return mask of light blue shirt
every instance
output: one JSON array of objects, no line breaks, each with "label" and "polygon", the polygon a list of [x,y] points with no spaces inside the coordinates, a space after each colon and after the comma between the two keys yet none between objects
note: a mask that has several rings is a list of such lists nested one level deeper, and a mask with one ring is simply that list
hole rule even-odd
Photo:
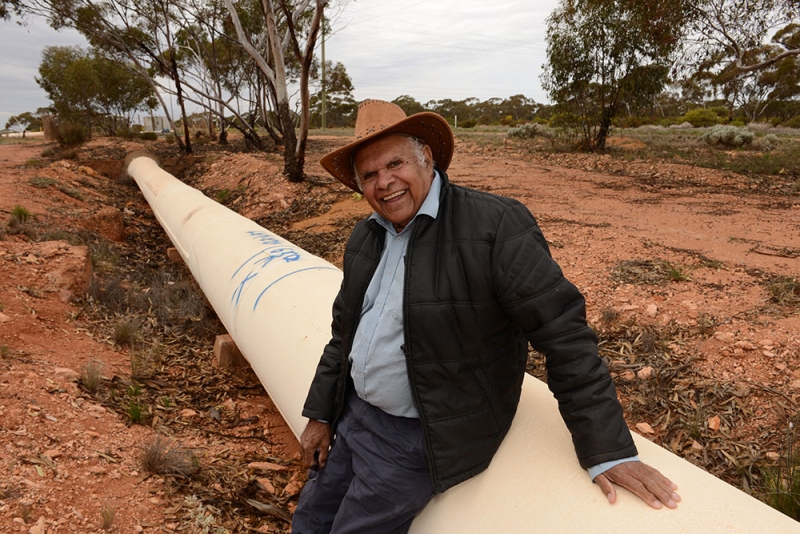
[{"label": "light blue shirt", "polygon": [[[361,399],[394,416],[417,418],[419,414],[412,396],[405,356],[401,348],[404,342],[403,317],[403,295],[405,268],[404,258],[412,226],[419,216],[429,216],[435,219],[438,214],[442,181],[437,170],[428,194],[414,218],[398,233],[391,222],[376,213],[370,216],[386,229],[385,244],[380,260],[366,293],[357,330],[349,357],[352,364],[351,372],[356,392]],[[614,466],[627,461],[638,461],[638,456],[604,463],[591,467],[588,472],[592,479]]]},{"label": "light blue shirt", "polygon": [[360,322],[355,334],[350,356],[352,367],[351,372],[356,392],[361,399],[392,415],[403,417],[419,417],[410,387],[405,356],[401,348],[404,341],[403,318],[403,295],[405,267],[404,257],[414,222],[421,216],[429,216],[435,219],[438,213],[441,179],[437,170],[427,196],[414,218],[398,233],[391,222],[376,213],[370,216],[386,229],[385,244],[381,258],[365,295]]}]

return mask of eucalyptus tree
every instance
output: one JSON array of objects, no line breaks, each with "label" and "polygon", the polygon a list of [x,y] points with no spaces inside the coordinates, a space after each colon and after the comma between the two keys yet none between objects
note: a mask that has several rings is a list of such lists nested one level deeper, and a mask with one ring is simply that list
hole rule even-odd
[{"label": "eucalyptus tree", "polygon": [[321,125],[322,109],[322,98],[321,89],[323,82],[326,89],[326,125],[332,127],[352,127],[355,122],[358,105],[353,96],[354,87],[352,81],[344,65],[340,62],[334,63],[327,61],[323,80],[317,71],[322,69],[314,69],[314,79],[320,83],[320,90],[310,97],[310,107],[312,123]]},{"label": "eucalyptus tree", "polygon": [[800,0],[695,0],[688,14],[685,41],[687,53],[685,57],[688,67],[698,67],[705,63],[724,66],[731,66],[742,72],[752,72],[768,67],[786,59],[800,56]]},{"label": "eucalyptus tree", "polygon": [[123,118],[126,124],[130,123],[133,112],[154,108],[156,103],[151,87],[129,68],[107,59],[94,52],[75,47],[46,47],[43,52],[37,82],[47,93],[57,114],[66,120],[83,123],[90,128],[96,123],[110,135],[116,135],[119,118]]},{"label": "eucalyptus tree", "polygon": [[[91,45],[110,59],[120,62],[129,62],[135,70],[150,86],[159,102],[172,130],[176,132],[175,121],[163,95],[177,91],[179,106],[186,125],[182,88],[176,66],[172,60],[175,54],[168,52],[172,42],[173,27],[170,22],[173,6],[166,0],[28,0],[25,4],[25,9],[28,14],[44,16],[55,29],[67,27],[74,28],[85,36]],[[183,150],[191,151],[191,139],[186,130],[184,139],[176,135],[176,141]],[[167,75],[174,85],[171,89],[163,81],[162,75]]]},{"label": "eucalyptus tree", "polygon": [[697,0],[690,9],[684,43],[684,53],[677,70],[681,75],[707,87],[710,94],[721,94],[727,100],[731,118],[735,108],[742,109],[750,121],[758,118],[772,105],[779,100],[796,100],[800,93],[797,70],[800,59],[800,0]]},{"label": "eucalyptus tree", "polygon": [[680,41],[689,4],[682,0],[562,0],[547,20],[547,61],[542,78],[543,85],[562,116],[578,127],[584,146],[589,149],[603,149],[614,119],[626,98],[651,96],[660,93],[667,81],[671,64]]},{"label": "eucalyptus tree", "polygon": [[[302,181],[309,124],[309,76],[316,42],[326,4],[326,0],[259,0],[266,27],[266,36],[255,36],[246,32],[237,9],[232,0],[225,1],[240,43],[254,61],[266,79],[273,101],[284,148],[284,173],[290,181]],[[291,111],[288,68],[290,60],[299,65],[299,89],[300,113],[299,136],[295,133],[295,122]],[[259,37],[263,42],[256,41],[253,37]]]}]

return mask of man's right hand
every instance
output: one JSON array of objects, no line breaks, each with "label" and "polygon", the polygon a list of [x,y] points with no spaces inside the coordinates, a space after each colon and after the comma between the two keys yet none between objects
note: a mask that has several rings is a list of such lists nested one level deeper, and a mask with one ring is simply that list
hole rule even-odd
[{"label": "man's right hand", "polygon": [[[331,425],[314,419],[310,419],[300,438],[302,460],[305,467],[311,467],[318,463],[319,468],[324,467],[328,457],[329,450],[331,443]],[[315,453],[318,453],[318,457],[315,463]]]}]

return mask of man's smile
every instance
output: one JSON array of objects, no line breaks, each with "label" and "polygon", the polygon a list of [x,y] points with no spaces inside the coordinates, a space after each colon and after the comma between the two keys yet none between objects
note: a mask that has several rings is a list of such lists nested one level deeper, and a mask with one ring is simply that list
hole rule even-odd
[{"label": "man's smile", "polygon": [[397,191],[386,196],[382,198],[382,201],[387,202],[392,200],[406,193],[408,191],[404,189],[404,190]]}]

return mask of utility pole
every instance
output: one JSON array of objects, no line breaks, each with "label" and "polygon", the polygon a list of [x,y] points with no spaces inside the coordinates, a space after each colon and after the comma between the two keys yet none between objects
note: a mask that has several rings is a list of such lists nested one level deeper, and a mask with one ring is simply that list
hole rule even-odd
[{"label": "utility pole", "polygon": [[325,19],[323,11],[322,22],[321,55],[322,60],[321,75],[321,94],[322,98],[321,103],[321,130],[326,130],[326,89],[325,44]]}]

